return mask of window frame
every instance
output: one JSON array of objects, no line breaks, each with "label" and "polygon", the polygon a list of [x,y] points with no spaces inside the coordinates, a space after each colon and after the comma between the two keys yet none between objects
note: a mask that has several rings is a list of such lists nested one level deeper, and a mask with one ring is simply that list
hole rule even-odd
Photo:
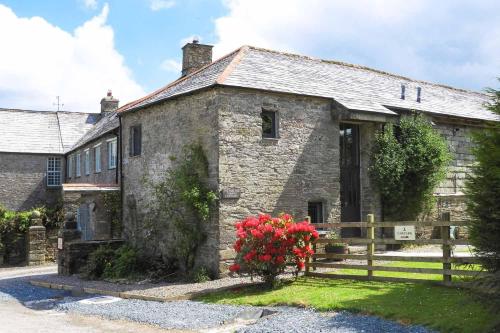
[{"label": "window frame", "polygon": [[[60,187],[62,184],[62,159],[61,157],[49,156],[48,158],[47,156],[46,173],[46,183],[47,187]],[[56,180],[55,182],[51,182],[51,179]],[[52,167],[51,164],[51,159],[53,162]],[[58,167],[56,162],[56,161],[58,162]]]},{"label": "window frame", "polygon": [[[274,110],[262,109],[261,114],[261,118],[262,122],[261,124],[262,138],[265,139],[279,139],[279,115],[278,111]],[[271,116],[271,133],[269,134],[265,133],[264,130],[264,116],[265,116],[267,115]]]},{"label": "window frame", "polygon": [[69,155],[67,159],[67,175],[66,175],[68,179],[71,179],[73,176],[73,166],[74,162],[73,161],[74,157],[73,155]]},{"label": "window frame", "polygon": [[[118,155],[117,152],[117,138],[115,138],[107,140],[108,158],[108,169],[116,169],[118,163],[117,162]],[[114,156],[113,153],[113,149],[114,151]]]},{"label": "window frame", "polygon": [[84,172],[86,176],[90,175],[90,148],[89,150],[88,148],[84,150]]},{"label": "window frame", "polygon": [[80,177],[81,177],[81,154],[79,151],[76,155],[75,168],[75,178]]},{"label": "window frame", "polygon": [[[325,205],[323,201],[319,200],[314,200],[312,201],[308,201],[308,216],[310,217],[311,221],[312,224],[325,223],[325,217],[324,219],[325,213]],[[316,210],[316,214],[319,215],[319,221],[313,221],[313,216],[311,216],[310,212],[311,206],[315,206],[314,209]]]},{"label": "window frame", "polygon": [[137,125],[130,126],[129,135],[129,156],[131,157],[140,156],[142,153],[142,128],[141,124],[137,124]]},{"label": "window frame", "polygon": [[93,147],[94,153],[94,172],[96,173],[100,173],[102,170],[102,164],[101,157],[102,153],[101,146],[101,142]]}]

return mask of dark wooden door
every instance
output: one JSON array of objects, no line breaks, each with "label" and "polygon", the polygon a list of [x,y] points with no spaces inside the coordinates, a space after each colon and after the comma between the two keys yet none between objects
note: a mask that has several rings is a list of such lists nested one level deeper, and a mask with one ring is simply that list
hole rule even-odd
[{"label": "dark wooden door", "polygon": [[[360,174],[359,139],[359,126],[354,124],[349,124],[340,124],[340,189],[341,211],[341,222],[360,222]],[[342,237],[357,237],[361,236],[361,232],[360,228],[342,228]]]}]

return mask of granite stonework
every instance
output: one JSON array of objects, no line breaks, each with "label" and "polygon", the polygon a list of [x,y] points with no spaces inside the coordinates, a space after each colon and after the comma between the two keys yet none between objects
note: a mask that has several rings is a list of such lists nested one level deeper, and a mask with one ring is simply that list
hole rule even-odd
[{"label": "granite stonework", "polygon": [[[49,187],[46,185],[47,157],[60,157],[63,162],[63,156],[56,155],[34,154],[6,153],[0,151],[0,204],[6,208],[12,210],[28,210],[34,207],[43,205],[48,206],[56,204],[60,198],[60,187]],[[64,169],[64,162],[62,166]]]},{"label": "granite stonework", "polygon": [[[80,147],[79,147],[65,158],[73,158],[72,168],[71,172],[67,172],[66,183],[112,184],[119,184],[119,163],[117,160],[116,167],[110,167],[108,159],[108,141],[113,140],[118,140],[118,132],[113,132],[105,135]],[[100,148],[100,153],[101,167],[100,171],[96,171],[95,158],[95,149],[99,146]],[[85,171],[85,151],[89,150],[90,158],[90,169],[87,175]],[[76,155],[80,153],[80,176],[76,176]],[[117,155],[118,153],[118,141],[117,142]]]},{"label": "granite stonework", "polygon": [[[234,224],[240,219],[260,213],[278,214],[286,211],[299,219],[306,218],[308,201],[323,201],[325,222],[334,223],[340,221],[339,174],[339,124],[346,119],[328,99],[229,87],[217,87],[166,101],[122,115],[123,143],[124,226],[129,239],[165,254],[172,250],[172,230],[167,220],[155,223],[164,223],[163,232],[154,239],[148,238],[146,225],[152,218],[150,207],[153,197],[147,181],[158,182],[173,163],[171,157],[180,154],[183,146],[200,141],[206,153],[209,163],[209,186],[220,194],[217,210],[207,226],[208,240],[198,255],[198,265],[203,265],[215,272],[224,273],[235,254],[232,245],[235,239]],[[449,211],[452,219],[466,219],[462,190],[465,175],[473,160],[470,150],[472,145],[469,137],[470,127],[434,120],[436,128],[448,142],[453,158],[448,175],[436,191],[438,198],[436,209],[428,218],[436,218]],[[375,214],[376,221],[383,220],[380,197],[369,176],[370,158],[376,132],[383,125],[379,118],[353,119],[360,127],[360,172],[361,220],[366,220],[367,214]],[[278,112],[278,138],[262,138],[262,121],[261,114],[263,110]],[[128,156],[130,126],[142,125],[142,155]]]},{"label": "granite stonework", "polygon": [[[207,156],[209,167],[209,176],[206,183],[213,190],[218,192],[218,143],[217,120],[218,100],[215,90],[210,90],[174,99],[145,108],[137,112],[129,112],[122,115],[123,155],[123,169],[122,173],[123,191],[123,224],[125,237],[134,244],[139,245],[152,254],[157,255],[171,255],[175,244],[174,240],[175,234],[171,221],[156,220],[151,209],[151,204],[155,201],[150,183],[157,183],[164,179],[166,172],[174,163],[172,158],[181,156],[184,147],[190,144],[200,143]],[[211,219],[204,225],[207,236],[206,242],[199,250],[196,265],[204,265],[215,273],[218,266],[218,241],[219,237],[217,209],[214,209]],[[130,127],[141,124],[142,130],[142,151],[140,156],[129,156],[129,141]],[[151,232],[150,224],[154,224],[154,232]]]}]

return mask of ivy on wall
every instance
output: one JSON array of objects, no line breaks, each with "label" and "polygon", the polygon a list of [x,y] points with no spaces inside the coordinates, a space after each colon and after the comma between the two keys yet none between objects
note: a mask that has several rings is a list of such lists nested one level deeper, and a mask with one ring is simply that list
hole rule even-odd
[{"label": "ivy on wall", "polygon": [[384,220],[415,220],[422,213],[431,208],[434,202],[433,192],[436,187],[446,176],[446,168],[451,159],[447,144],[437,131],[433,129],[431,123],[420,114],[415,114],[401,118],[398,126],[391,124],[386,124],[382,130],[376,134],[370,169],[370,175],[381,195]]},{"label": "ivy on wall", "polygon": [[209,221],[212,207],[217,198],[216,193],[210,190],[206,184],[208,176],[208,161],[200,144],[193,144],[185,147],[181,155],[176,157],[171,157],[173,166],[166,172],[162,180],[154,183],[147,181],[151,187],[155,200],[150,208],[154,213],[155,219],[148,223],[150,230],[149,235],[153,237],[157,235],[160,230],[165,231],[164,226],[173,227],[174,243],[172,247],[175,256],[182,270],[187,271],[194,266],[195,255],[206,238],[203,224]]}]

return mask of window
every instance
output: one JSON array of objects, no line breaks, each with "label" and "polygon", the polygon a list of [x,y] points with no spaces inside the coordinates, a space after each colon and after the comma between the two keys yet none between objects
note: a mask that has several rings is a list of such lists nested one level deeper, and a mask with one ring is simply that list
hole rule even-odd
[{"label": "window", "polygon": [[61,158],[53,157],[49,157],[47,161],[47,186],[60,186],[61,184]]},{"label": "window", "polygon": [[117,140],[115,139],[111,139],[113,140],[108,141],[107,145],[108,149],[108,169],[115,169],[117,164]]},{"label": "window", "polygon": [[308,215],[311,219],[311,223],[324,223],[323,216],[323,203],[321,202],[308,202]]},{"label": "window", "polygon": [[97,173],[101,172],[101,147],[102,146],[98,145],[94,147],[94,156],[95,168],[95,172]]},{"label": "window", "polygon": [[90,153],[89,149],[88,149],[84,151],[84,167],[85,175],[89,175],[90,173]]},{"label": "window", "polygon": [[79,152],[76,156],[76,160],[75,164],[76,168],[76,177],[80,177],[81,175],[81,155]]},{"label": "window", "polygon": [[71,155],[67,158],[67,176],[68,178],[72,178],[73,174],[73,163],[74,157],[75,156]]},{"label": "window", "polygon": [[262,111],[261,118],[262,116],[262,137],[265,138],[277,138],[278,136],[277,116],[277,112],[271,111]]},{"label": "window", "polygon": [[130,127],[130,135],[129,148],[130,156],[136,156],[141,155],[142,136],[141,129],[141,125],[138,125]]}]

